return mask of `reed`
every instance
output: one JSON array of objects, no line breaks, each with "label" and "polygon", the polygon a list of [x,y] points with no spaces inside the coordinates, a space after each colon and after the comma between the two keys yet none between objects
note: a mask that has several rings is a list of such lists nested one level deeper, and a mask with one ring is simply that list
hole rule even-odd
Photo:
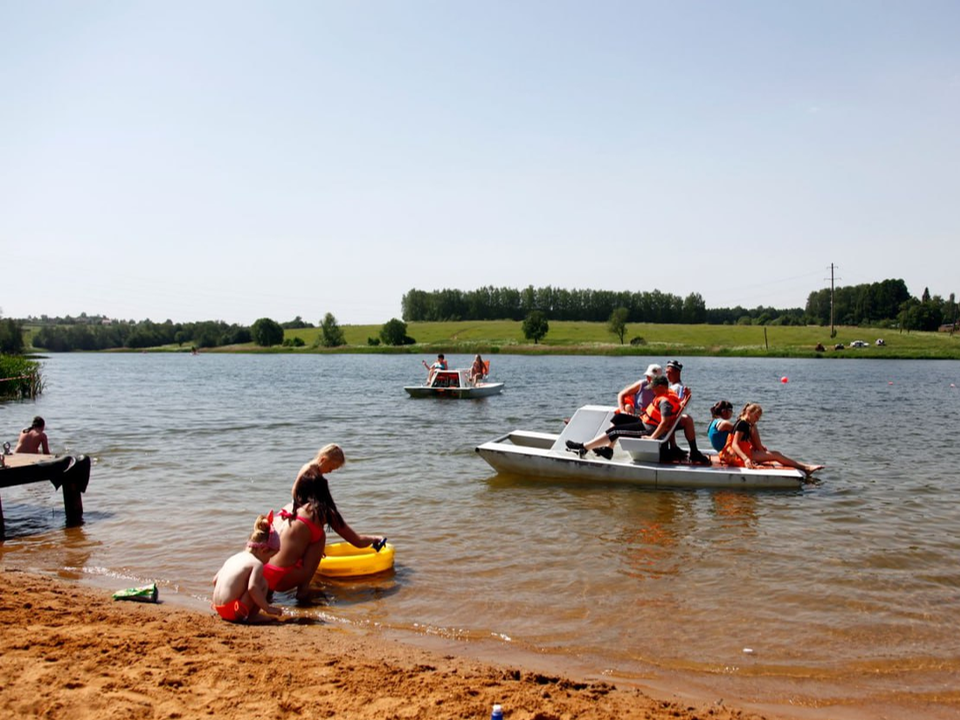
[{"label": "reed", "polygon": [[44,384],[40,367],[40,363],[21,356],[11,355],[0,355],[0,397],[7,398],[29,399],[34,398],[42,393]]}]

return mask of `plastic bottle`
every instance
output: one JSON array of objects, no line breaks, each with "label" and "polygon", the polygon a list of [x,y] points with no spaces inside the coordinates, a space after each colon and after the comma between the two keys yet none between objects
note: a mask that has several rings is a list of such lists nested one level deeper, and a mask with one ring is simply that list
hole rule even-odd
[{"label": "plastic bottle", "polygon": [[500,704],[494,704],[492,709],[491,720],[503,720],[503,712],[502,708]]}]

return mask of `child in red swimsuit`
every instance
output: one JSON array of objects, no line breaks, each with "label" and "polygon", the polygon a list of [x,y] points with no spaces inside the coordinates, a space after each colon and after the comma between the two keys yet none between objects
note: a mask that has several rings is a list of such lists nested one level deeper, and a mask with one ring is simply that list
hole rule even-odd
[{"label": "child in red swimsuit", "polygon": [[355,532],[345,521],[337,509],[324,474],[342,467],[345,461],[343,451],[338,445],[330,444],[321,449],[315,459],[302,468],[292,488],[293,502],[282,511],[276,525],[281,539],[281,550],[263,570],[270,590],[282,592],[297,588],[297,600],[307,600],[310,596],[310,584],[318,568],[325,549],[325,528],[327,524],[346,541],[359,548],[368,547],[383,540],[382,536],[363,535]]},{"label": "child in red swimsuit", "polygon": [[225,620],[232,622],[243,622],[255,617],[261,609],[268,615],[278,616],[282,613],[280,608],[270,605],[267,599],[268,586],[264,576],[264,564],[280,549],[280,538],[272,528],[272,514],[258,516],[246,550],[229,557],[213,579],[215,586],[212,601],[213,609]]}]

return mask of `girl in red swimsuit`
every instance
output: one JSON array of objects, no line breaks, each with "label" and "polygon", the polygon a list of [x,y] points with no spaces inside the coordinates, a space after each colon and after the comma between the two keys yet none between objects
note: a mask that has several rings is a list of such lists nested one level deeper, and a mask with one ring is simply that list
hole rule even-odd
[{"label": "girl in red swimsuit", "polygon": [[256,616],[262,610],[269,615],[280,616],[281,609],[270,605],[266,597],[268,587],[264,577],[264,564],[280,549],[280,539],[272,528],[272,516],[261,516],[256,519],[254,530],[247,544],[247,549],[228,558],[213,580],[215,586],[212,598],[213,609],[225,620],[233,622],[243,622]]},{"label": "girl in red swimsuit", "polygon": [[319,452],[316,459],[302,468],[292,490],[293,502],[284,509],[275,524],[280,534],[280,551],[263,570],[270,590],[283,592],[297,587],[296,599],[303,600],[309,598],[309,586],[323,556],[325,545],[325,526],[328,525],[345,540],[358,548],[367,547],[381,540],[381,536],[359,535],[345,522],[337,509],[323,473],[337,469],[345,463],[343,452],[337,445],[328,445]]}]

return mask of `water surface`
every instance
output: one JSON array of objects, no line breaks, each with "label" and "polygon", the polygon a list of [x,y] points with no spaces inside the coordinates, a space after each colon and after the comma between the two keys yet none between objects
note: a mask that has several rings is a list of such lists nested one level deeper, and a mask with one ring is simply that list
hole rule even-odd
[{"label": "water surface", "polygon": [[[11,441],[35,413],[46,417],[53,452],[85,453],[96,459],[85,500],[85,526],[64,530],[61,499],[46,485],[9,489],[2,495],[8,538],[1,551],[4,565],[54,573],[116,588],[157,580],[163,598],[202,605],[210,598],[210,578],[227,556],[241,549],[257,514],[284,504],[297,469],[328,441],[343,445],[349,464],[329,477],[334,496],[347,521],[360,532],[387,534],[398,549],[396,573],[366,581],[327,582],[323,606],[299,610],[336,622],[491,646],[502,661],[527,652],[573,661],[591,675],[648,681],[681,673],[714,692],[753,700],[807,705],[864,703],[867,697],[911,705],[917,714],[944,718],[957,709],[960,672],[960,509],[955,444],[960,415],[960,361],[788,360],[684,358],[684,379],[695,393],[690,409],[704,444],[711,403],[758,401],[766,408],[760,427],[765,444],[800,459],[827,465],[818,482],[796,491],[671,491],[498,476],[475,454],[474,446],[514,428],[557,432],[580,404],[613,402],[618,389],[635,380],[652,358],[492,356],[493,379],[507,382],[504,395],[473,401],[409,399],[401,388],[425,376],[417,356],[72,354],[45,359],[46,393],[37,401],[0,405],[0,434]],[[453,366],[469,366],[470,357],[453,356]]]}]

